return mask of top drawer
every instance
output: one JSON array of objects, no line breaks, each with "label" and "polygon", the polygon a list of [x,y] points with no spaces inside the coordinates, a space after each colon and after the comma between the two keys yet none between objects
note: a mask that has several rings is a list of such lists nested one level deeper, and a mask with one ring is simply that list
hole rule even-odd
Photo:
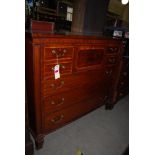
[{"label": "top drawer", "polygon": [[102,47],[94,47],[96,48],[88,47],[80,47],[77,52],[76,55],[76,66],[75,66],[77,70],[85,70],[90,69],[101,68],[103,63],[104,53],[104,48]]},{"label": "top drawer", "polygon": [[72,59],[73,57],[73,51],[74,51],[73,47],[46,47],[44,48],[43,59],[46,60],[54,60],[58,58],[59,59]]}]

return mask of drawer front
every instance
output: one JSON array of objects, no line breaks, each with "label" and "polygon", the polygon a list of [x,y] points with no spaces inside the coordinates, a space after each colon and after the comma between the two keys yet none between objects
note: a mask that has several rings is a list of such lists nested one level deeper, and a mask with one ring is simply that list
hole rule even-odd
[{"label": "drawer front", "polygon": [[94,69],[96,67],[102,67],[103,60],[104,54],[104,49],[92,49],[86,48],[82,48],[77,51],[76,67],[77,70],[85,69],[89,69],[93,68]]},{"label": "drawer front", "polygon": [[89,99],[91,95],[92,96],[98,96],[103,97],[105,95],[104,90],[104,88],[99,86],[95,85],[94,87],[88,86],[85,88],[78,88],[74,89],[71,91],[66,92],[44,98],[44,108],[46,112],[48,111],[52,111],[59,110],[63,108],[78,102],[84,99]]},{"label": "drawer front", "polygon": [[[43,67],[42,71],[43,69],[42,74],[42,80],[46,80],[52,78],[54,79],[54,68],[56,64],[57,63],[44,63]],[[61,62],[59,63],[60,67],[60,71],[59,69],[60,73],[60,76],[68,74],[71,74],[72,72],[72,62]]]},{"label": "drawer front", "polygon": [[112,66],[107,66],[109,67],[105,67],[104,76],[105,74],[105,79],[107,80],[112,78],[115,73],[114,74],[115,70],[115,65],[114,67]]},{"label": "drawer front", "polygon": [[57,59],[57,57],[60,59],[72,59],[73,57],[74,48],[72,47],[59,47],[61,48],[57,47],[46,47],[44,48],[44,52],[43,59],[46,60],[53,60]]},{"label": "drawer front", "polygon": [[98,98],[89,98],[91,99],[87,100],[84,101],[71,106],[60,111],[54,112],[49,112],[45,114],[45,132],[48,132],[56,129],[66,124],[87,113],[97,107],[102,105],[103,103],[103,101]]},{"label": "drawer front", "polygon": [[119,47],[115,45],[110,45],[112,46],[107,47],[105,51],[106,51],[106,54],[117,54],[119,51]]},{"label": "drawer front", "polygon": [[104,79],[104,72],[98,71],[94,71],[85,73],[71,75],[69,75],[56,80],[50,80],[42,81],[42,96],[44,97],[58,93],[61,93],[66,91],[70,91],[75,88],[79,88],[83,87],[84,89],[89,86],[90,87],[94,87],[94,85],[99,86],[103,83]]},{"label": "drawer front", "polygon": [[123,71],[121,71],[121,77],[123,78],[127,78],[128,80],[129,76],[129,72],[125,70]]},{"label": "drawer front", "polygon": [[105,62],[106,65],[115,65],[117,62],[117,57],[113,56],[107,56]]},{"label": "drawer front", "polygon": [[126,80],[120,80],[118,84],[118,89],[121,90],[119,89],[124,89],[124,88],[128,87],[128,81]]}]

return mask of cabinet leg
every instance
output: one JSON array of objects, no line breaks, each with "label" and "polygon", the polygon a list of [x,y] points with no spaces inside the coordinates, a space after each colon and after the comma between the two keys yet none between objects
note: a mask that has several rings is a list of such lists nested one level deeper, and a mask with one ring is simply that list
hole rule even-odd
[{"label": "cabinet leg", "polygon": [[35,139],[35,145],[37,150],[42,148],[43,147],[44,139],[44,135],[42,134],[38,135],[37,136]]},{"label": "cabinet leg", "polygon": [[112,110],[114,106],[113,104],[106,104],[105,107],[106,110]]}]

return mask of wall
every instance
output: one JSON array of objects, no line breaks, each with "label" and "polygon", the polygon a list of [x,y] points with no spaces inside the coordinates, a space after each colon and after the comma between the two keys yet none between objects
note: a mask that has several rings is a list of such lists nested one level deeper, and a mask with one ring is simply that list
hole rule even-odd
[{"label": "wall", "polygon": [[129,22],[129,3],[126,5],[122,5],[120,0],[110,0],[109,3],[108,7],[108,11],[116,14],[120,16],[120,19],[126,22]]},{"label": "wall", "polygon": [[85,15],[86,1],[88,0],[75,0],[73,4],[73,15],[72,28],[72,32],[77,33],[82,33],[83,31],[83,26]]},{"label": "wall", "polygon": [[102,35],[105,22],[106,22],[106,14],[109,0],[75,0],[74,3],[73,24],[72,22],[72,32],[81,33],[88,35]]},{"label": "wall", "polygon": [[106,15],[108,4],[108,0],[87,0],[86,7],[87,5],[85,12],[84,29],[84,33],[87,34],[98,35],[102,35],[103,33],[104,26],[106,21]]}]

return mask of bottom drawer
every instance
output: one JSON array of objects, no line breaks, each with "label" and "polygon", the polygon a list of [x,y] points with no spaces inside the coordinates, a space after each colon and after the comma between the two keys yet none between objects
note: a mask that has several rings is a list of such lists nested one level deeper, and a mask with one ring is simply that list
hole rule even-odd
[{"label": "bottom drawer", "polygon": [[46,134],[47,133],[60,127],[81,116],[98,107],[102,105],[103,104],[103,100],[99,98],[94,98],[96,99],[92,99],[86,100],[64,109],[63,110],[52,113],[46,113],[45,118],[44,130]]}]

